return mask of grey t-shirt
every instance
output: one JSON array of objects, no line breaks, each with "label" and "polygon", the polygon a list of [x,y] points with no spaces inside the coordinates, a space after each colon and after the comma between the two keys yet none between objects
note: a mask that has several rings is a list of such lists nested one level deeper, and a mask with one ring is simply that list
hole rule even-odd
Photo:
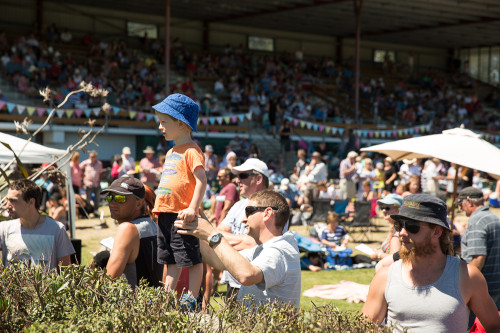
[{"label": "grey t-shirt", "polygon": [[239,252],[253,265],[258,267],[263,273],[264,277],[264,281],[258,284],[250,286],[242,286],[238,294],[238,300],[242,300],[247,295],[253,295],[258,304],[276,301],[292,304],[298,307],[300,303],[301,277],[300,262],[300,256],[296,240],[291,232],[287,232],[280,236],[272,239],[251,249],[243,250]]},{"label": "grey t-shirt", "polygon": [[9,260],[20,261],[28,261],[52,268],[56,268],[58,264],[57,259],[75,253],[75,251],[63,224],[54,220],[47,215],[41,225],[34,229],[29,229],[22,227],[19,219],[0,222],[0,244],[2,252],[2,261],[4,266],[8,266]]}]

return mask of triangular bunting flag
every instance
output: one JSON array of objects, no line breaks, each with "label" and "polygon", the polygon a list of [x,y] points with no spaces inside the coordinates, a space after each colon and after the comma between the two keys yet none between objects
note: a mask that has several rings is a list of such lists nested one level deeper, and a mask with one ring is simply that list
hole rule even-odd
[{"label": "triangular bunting flag", "polygon": [[305,127],[305,121],[299,121],[300,127],[303,128]]},{"label": "triangular bunting flag", "polygon": [[340,135],[343,135],[344,129],[340,129],[339,127],[338,132]]},{"label": "triangular bunting flag", "polygon": [[62,118],[64,114],[64,110],[58,109],[57,108],[56,113],[58,117],[58,118]]},{"label": "triangular bunting flag", "polygon": [[337,131],[337,128],[332,127],[331,130],[332,135],[336,135]]},{"label": "triangular bunting flag", "polygon": [[18,114],[22,114],[26,109],[26,106],[21,105],[17,105],[17,108]]},{"label": "triangular bunting flag", "polygon": [[205,118],[201,118],[202,123],[205,125],[209,124],[208,123],[208,118],[204,117]]},{"label": "triangular bunting flag", "polygon": [[144,119],[145,115],[146,114],[142,112],[138,112],[137,117],[138,120],[142,121]]},{"label": "triangular bunting flag", "polygon": [[209,122],[211,125],[215,124],[216,119],[212,117],[209,118]]},{"label": "triangular bunting flag", "polygon": [[114,115],[117,115],[120,111],[121,109],[118,107],[113,107],[113,111]]},{"label": "triangular bunting flag", "polygon": [[85,113],[86,118],[89,118],[91,114],[91,110],[89,109],[85,109],[84,111],[83,109],[84,115]]},{"label": "triangular bunting flag", "polygon": [[319,125],[319,131],[322,132],[323,132],[325,128],[322,124],[320,127]]},{"label": "triangular bunting flag", "polygon": [[101,112],[100,108],[96,108],[92,109],[92,110],[95,117],[96,117],[100,116],[100,112]]},{"label": "triangular bunting flag", "polygon": [[39,116],[41,117],[45,114],[46,110],[47,109],[41,108],[37,108],[36,111],[38,115]]},{"label": "triangular bunting flag", "polygon": [[237,121],[237,117],[238,116],[234,115],[232,116],[231,117],[231,122],[236,123]]},{"label": "triangular bunting flag", "polygon": [[74,112],[75,111],[71,109],[67,109],[66,111],[65,109],[65,113],[67,117],[67,118],[71,118],[73,116]]},{"label": "triangular bunting flag", "polygon": [[252,116],[252,115],[250,112],[246,114],[246,118],[247,120],[251,120]]},{"label": "triangular bunting flag", "polygon": [[331,132],[331,128],[327,126],[325,129],[325,133],[328,134]]},{"label": "triangular bunting flag", "polygon": [[223,119],[223,117],[217,117],[216,120],[219,125],[222,125]]},{"label": "triangular bunting flag", "polygon": [[239,121],[239,122],[243,122],[245,117],[245,115],[239,115],[237,116]]},{"label": "triangular bunting flag", "polygon": [[6,102],[2,101],[0,101],[0,110],[3,109],[6,104]]},{"label": "triangular bunting flag", "polygon": [[83,112],[83,110],[79,109],[75,109],[74,112],[78,119],[79,118],[82,116]]},{"label": "triangular bunting flag", "polygon": [[29,116],[32,116],[34,114],[35,110],[35,108],[33,107],[27,107],[27,112]]},{"label": "triangular bunting flag", "polygon": [[230,124],[230,116],[226,116],[225,118],[224,116],[224,121],[226,124]]},{"label": "triangular bunting flag", "polygon": [[134,119],[136,117],[137,113],[137,111],[129,111],[129,117],[130,119]]},{"label": "triangular bunting flag", "polygon": [[13,110],[16,105],[13,103],[7,103],[8,111],[10,113],[12,113]]},{"label": "triangular bunting flag", "polygon": [[146,117],[146,121],[150,122],[149,121],[153,118],[153,115],[151,114],[147,114],[145,115]]}]

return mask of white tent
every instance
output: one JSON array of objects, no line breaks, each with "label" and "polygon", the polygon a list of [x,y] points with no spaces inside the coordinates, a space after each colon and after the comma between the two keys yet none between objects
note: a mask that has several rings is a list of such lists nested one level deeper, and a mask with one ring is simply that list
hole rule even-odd
[{"label": "white tent", "polygon": [[[26,145],[27,140],[15,136],[0,132],[0,142],[9,144],[12,149],[23,163],[30,164],[40,164],[53,161],[66,153],[66,151],[47,147],[33,142],[29,142],[23,152],[19,154],[20,150]],[[68,163],[60,169],[66,174],[67,190],[67,196],[69,208],[68,220],[70,224],[71,237],[75,238],[75,197],[73,189],[71,185],[71,171]],[[14,157],[14,153],[2,144],[0,144],[0,163],[5,163],[10,162]]]}]

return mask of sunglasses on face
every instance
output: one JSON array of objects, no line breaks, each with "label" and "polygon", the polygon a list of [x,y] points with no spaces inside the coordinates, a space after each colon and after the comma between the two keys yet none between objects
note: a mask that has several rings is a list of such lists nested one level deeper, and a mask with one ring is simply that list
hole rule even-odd
[{"label": "sunglasses on face", "polygon": [[420,226],[419,222],[410,220],[402,220],[398,221],[394,221],[394,227],[397,232],[400,232],[403,228],[409,233],[413,234],[417,234],[420,230]]},{"label": "sunglasses on face", "polygon": [[107,202],[110,203],[114,200],[117,203],[125,203],[125,202],[127,199],[125,195],[122,195],[117,194],[113,195],[107,195],[106,198]]},{"label": "sunglasses on face", "polygon": [[254,176],[258,174],[256,173],[251,172],[247,172],[245,173],[239,173],[237,176],[238,178],[243,180],[249,178],[250,176]]},{"label": "sunglasses on face", "polygon": [[386,205],[381,205],[380,208],[382,210],[390,210],[394,208],[394,206]]},{"label": "sunglasses on face", "polygon": [[268,208],[270,208],[274,210],[278,210],[278,208],[277,207],[267,206],[247,206],[245,209],[245,213],[247,218],[253,214],[258,211],[263,211]]}]

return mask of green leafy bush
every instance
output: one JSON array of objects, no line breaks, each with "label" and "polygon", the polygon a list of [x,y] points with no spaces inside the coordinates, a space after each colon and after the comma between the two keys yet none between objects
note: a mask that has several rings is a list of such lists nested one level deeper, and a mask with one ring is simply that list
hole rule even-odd
[{"label": "green leafy bush", "polygon": [[309,310],[301,310],[294,307],[275,304],[259,308],[254,311],[244,308],[238,304],[231,306],[226,303],[219,304],[219,310],[209,309],[208,314],[183,312],[173,294],[142,285],[134,291],[122,280],[112,280],[100,271],[78,266],[70,266],[58,274],[54,271],[47,272],[39,266],[16,264],[0,270],[0,332],[16,332],[20,331],[33,332],[67,332],[72,331],[87,332],[102,331],[131,332],[159,331],[168,332],[355,332],[386,332],[374,326],[355,313],[341,312],[332,306],[314,307]]}]

